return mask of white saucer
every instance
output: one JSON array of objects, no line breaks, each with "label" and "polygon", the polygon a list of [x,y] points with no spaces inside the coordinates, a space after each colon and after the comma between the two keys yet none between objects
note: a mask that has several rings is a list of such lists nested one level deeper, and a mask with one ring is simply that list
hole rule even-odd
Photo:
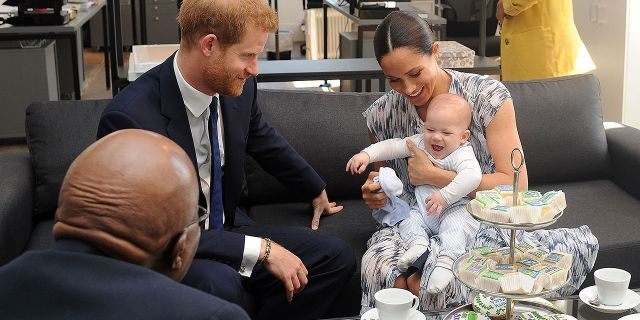
[{"label": "white saucer", "polygon": [[[376,308],[374,308],[366,312],[361,316],[361,320],[377,320],[379,319],[378,312]],[[426,316],[421,312],[417,310],[413,310],[412,309],[407,320],[426,320]]]},{"label": "white saucer", "polygon": [[621,318],[618,320],[640,320],[640,314],[630,314],[632,315],[628,315]]},{"label": "white saucer", "polygon": [[640,295],[633,291],[628,288],[626,295],[622,304],[618,306],[608,306],[602,305],[596,306],[589,303],[589,301],[598,296],[597,295],[597,291],[595,286],[590,286],[580,291],[579,296],[583,303],[588,305],[595,310],[600,312],[607,313],[620,313],[628,310],[640,304]]}]

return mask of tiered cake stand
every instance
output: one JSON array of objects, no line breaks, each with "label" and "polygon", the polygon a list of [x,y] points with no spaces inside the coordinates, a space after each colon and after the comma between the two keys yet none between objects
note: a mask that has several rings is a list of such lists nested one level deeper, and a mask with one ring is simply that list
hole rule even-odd
[{"label": "tiered cake stand", "polygon": [[[499,292],[492,292],[480,289],[473,283],[465,282],[460,276],[458,269],[460,263],[468,258],[470,254],[465,254],[456,260],[453,266],[453,270],[455,277],[472,290],[494,296],[506,298],[507,302],[506,307],[506,320],[511,320],[514,315],[514,305],[515,301],[532,298],[545,296],[565,286],[571,276],[570,271],[564,283],[557,287],[551,290],[544,290],[538,293],[526,294],[507,294]],[[515,266],[514,252],[516,244],[516,230],[535,230],[542,229],[553,224],[563,215],[563,210],[555,215],[551,220],[538,223],[526,223],[522,224],[491,221],[480,217],[471,210],[471,206],[467,204],[467,209],[473,218],[497,228],[506,229],[510,230],[510,250],[509,263]],[[524,163],[524,159],[521,150],[516,148],[512,151],[511,158],[514,173],[513,198],[513,203],[517,203],[518,191],[517,184],[519,177],[519,171]],[[521,160],[519,166],[514,162],[516,153],[518,152]],[[452,318],[450,314],[446,319]],[[452,313],[458,312],[457,308]]]}]

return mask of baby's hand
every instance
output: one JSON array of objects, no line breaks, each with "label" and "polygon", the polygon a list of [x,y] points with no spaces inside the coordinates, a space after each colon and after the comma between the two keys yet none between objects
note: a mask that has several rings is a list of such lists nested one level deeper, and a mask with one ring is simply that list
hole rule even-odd
[{"label": "baby's hand", "polygon": [[434,214],[436,215],[436,218],[439,218],[442,211],[447,205],[446,201],[443,198],[440,192],[439,191],[426,198],[425,202],[427,209],[427,214],[431,215]]},{"label": "baby's hand", "polygon": [[353,174],[359,174],[363,173],[367,166],[368,166],[370,159],[368,154],[364,152],[360,152],[352,157],[348,162],[346,166],[346,170],[344,171],[350,172]]}]

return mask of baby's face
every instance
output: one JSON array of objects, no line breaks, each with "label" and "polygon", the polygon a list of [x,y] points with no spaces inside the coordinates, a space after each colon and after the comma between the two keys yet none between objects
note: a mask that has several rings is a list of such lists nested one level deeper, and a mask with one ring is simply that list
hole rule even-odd
[{"label": "baby's face", "polygon": [[462,116],[445,108],[436,108],[438,109],[429,110],[426,117],[424,134],[425,150],[431,154],[436,159],[443,159],[449,155],[461,145],[465,143],[469,136],[469,132]]}]

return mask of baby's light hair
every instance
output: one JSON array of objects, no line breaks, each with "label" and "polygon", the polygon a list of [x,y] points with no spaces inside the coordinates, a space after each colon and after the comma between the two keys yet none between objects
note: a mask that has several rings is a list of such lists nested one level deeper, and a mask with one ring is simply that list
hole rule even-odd
[{"label": "baby's light hair", "polygon": [[472,118],[471,111],[471,107],[468,101],[463,97],[457,94],[449,93],[444,93],[433,97],[429,104],[427,113],[431,110],[439,108],[445,108],[449,111],[455,112],[461,115],[461,122],[464,124],[466,129],[470,128]]}]

